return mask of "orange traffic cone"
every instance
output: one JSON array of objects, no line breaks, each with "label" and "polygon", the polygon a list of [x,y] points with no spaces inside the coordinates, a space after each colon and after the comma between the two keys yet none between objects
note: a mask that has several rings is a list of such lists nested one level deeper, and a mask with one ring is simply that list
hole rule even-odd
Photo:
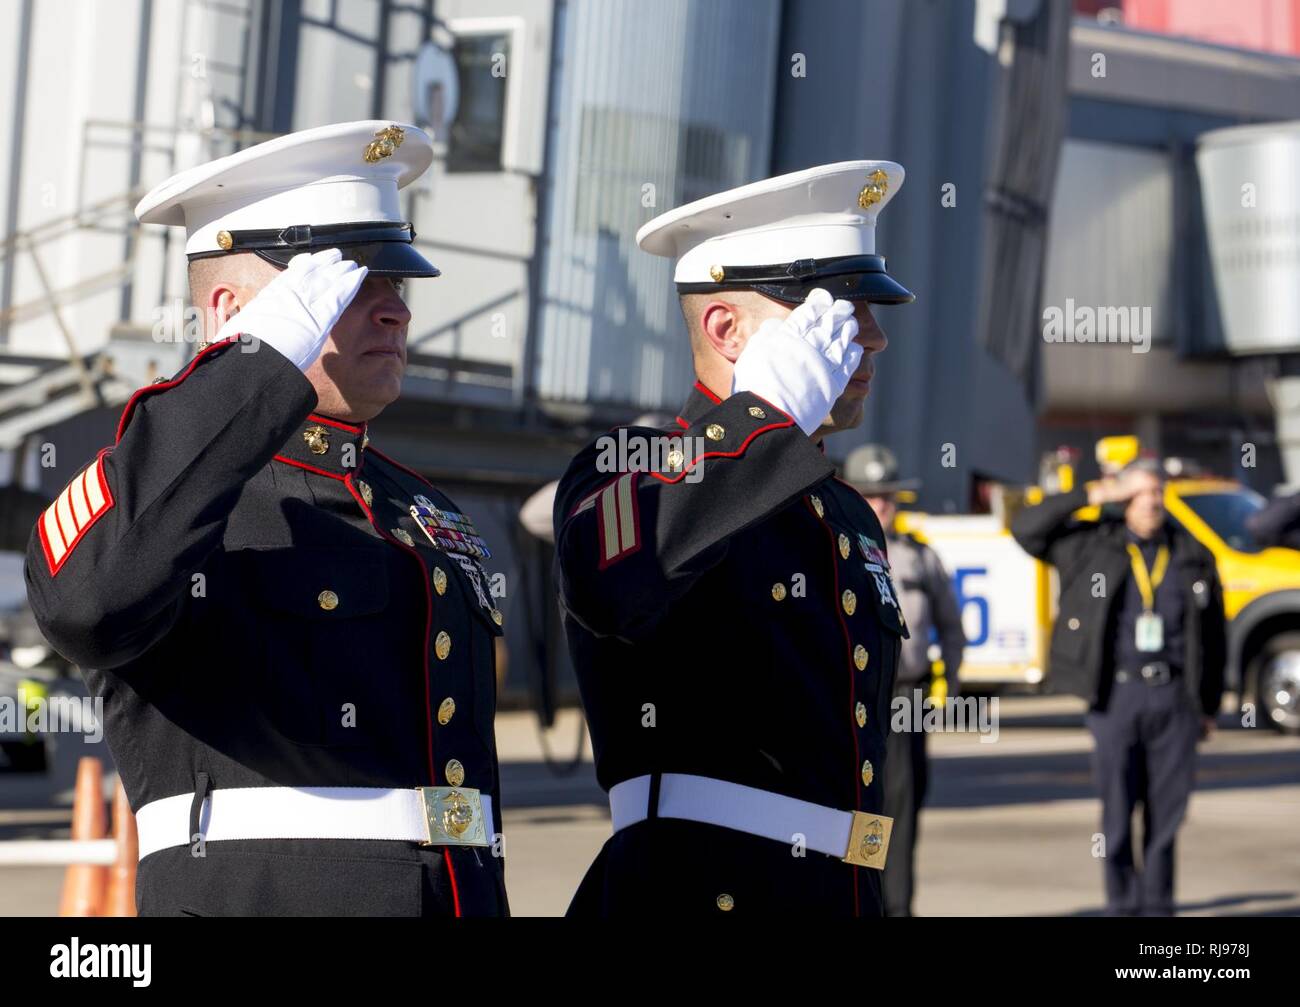
[{"label": "orange traffic cone", "polygon": [[[72,834],[73,840],[93,840],[106,838],[106,812],[102,786],[103,773],[100,759],[84,757],[79,760],[74,795]],[[60,907],[60,917],[82,917],[102,915],[107,879],[107,868],[101,865],[71,864],[66,871]]]},{"label": "orange traffic cone", "polygon": [[109,868],[105,914],[114,917],[134,917],[136,913],[135,887],[138,856],[138,837],[135,820],[123,786],[119,778],[116,786],[112,807],[113,836],[117,847],[117,857],[115,863]]}]

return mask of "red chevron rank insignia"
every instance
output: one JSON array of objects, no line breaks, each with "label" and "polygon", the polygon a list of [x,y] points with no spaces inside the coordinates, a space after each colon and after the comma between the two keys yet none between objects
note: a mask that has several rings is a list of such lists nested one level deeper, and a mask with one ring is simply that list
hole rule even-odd
[{"label": "red chevron rank insignia", "polygon": [[103,468],[103,453],[96,461],[81,472],[45,511],[38,524],[39,536],[52,576],[57,574],[83,536],[95,522],[114,505]]}]

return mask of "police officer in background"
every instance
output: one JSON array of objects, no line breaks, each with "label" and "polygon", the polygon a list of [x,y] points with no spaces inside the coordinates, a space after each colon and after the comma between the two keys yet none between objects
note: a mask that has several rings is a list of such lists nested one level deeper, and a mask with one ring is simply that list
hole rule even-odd
[{"label": "police officer in background", "polygon": [[401,216],[398,191],[430,166],[432,143],[420,129],[384,122],[356,122],[294,133],[181,173],[154,189],[135,209],[142,222],[185,226],[191,297],[210,342],[179,375],[137,391],[123,411],[115,441],[80,471],[37,522],[25,563],[29,600],[49,642],[83,669],[89,688],[104,703],[106,736],[139,826],[138,909],[142,915],[499,915],[507,912],[499,834],[493,646],[502,622],[486,593],[483,541],[453,503],[427,482],[371,445],[366,425],[400,394],[410,314],[400,294],[403,279],[439,275],[412,245],[413,231]]},{"label": "police officer in background", "polygon": [[[1138,459],[1115,476],[1024,509],[1012,520],[1011,533],[1027,552],[1056,566],[1060,581],[1059,611],[1049,653],[1052,689],[1080,696],[1088,702],[1087,725],[1095,741],[1094,766],[1102,801],[1107,912],[1112,915],[1169,915],[1173,914],[1175,841],[1193,786],[1197,741],[1210,735],[1220,703],[1225,652],[1225,627],[1222,593],[1213,558],[1203,546],[1166,518],[1162,470],[1153,459]],[[1143,806],[1142,870],[1135,866],[1130,820],[1138,803]],[[1086,505],[1103,507],[1099,521],[1080,520],[1074,513]]]},{"label": "police officer in background", "polygon": [[[911,635],[903,647],[893,695],[917,706],[929,693],[933,665],[929,653],[936,641],[943,666],[943,688],[935,691],[936,698],[957,693],[957,678],[966,642],[951,581],[936,552],[910,533],[900,534],[895,527],[898,492],[918,488],[920,480],[899,480],[896,457],[884,446],[868,444],[851,451],[844,464],[844,477],[871,506],[884,530],[895,585]],[[913,718],[907,717],[908,730],[890,730],[886,747],[888,771],[885,783],[885,811],[894,821],[890,858],[883,873],[885,910],[887,916],[910,916],[914,887],[914,852],[918,834],[918,816],[928,788],[929,772],[925,732],[909,730]]]},{"label": "police officer in background", "polygon": [[[887,859],[891,823],[883,813],[882,774],[889,700],[905,628],[894,592],[880,524],[860,496],[838,481],[820,443],[825,433],[858,425],[884,335],[871,313],[872,303],[899,304],[913,300],[874,251],[874,219],[903,182],[903,170],[891,162],[857,161],[812,168],[709,197],[654,218],[637,233],[641,249],[678,260],[675,275],[698,378],[671,430],[649,426],[623,427],[581,451],[560,481],[555,508],[561,604],[593,742],[598,780],[610,795],[613,831],[569,908],[575,916],[709,915],[729,912],[788,920],[803,915],[880,916],[880,871]],[[660,451],[660,464],[618,460],[618,444]]]}]

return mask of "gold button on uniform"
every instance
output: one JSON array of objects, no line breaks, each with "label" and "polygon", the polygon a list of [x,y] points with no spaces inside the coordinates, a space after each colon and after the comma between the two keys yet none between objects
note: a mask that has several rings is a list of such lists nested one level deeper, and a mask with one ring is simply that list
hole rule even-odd
[{"label": "gold button on uniform", "polygon": [[824,516],[824,508],[820,497],[816,495],[811,495],[809,498],[813,508],[819,518]]},{"label": "gold button on uniform", "polygon": [[445,660],[449,654],[451,647],[451,639],[449,635],[446,631],[440,631],[435,640],[435,653],[439,660]]},{"label": "gold button on uniform", "polygon": [[725,429],[720,425],[715,423],[708,425],[705,432],[707,438],[714,441],[720,441],[725,435]]},{"label": "gold button on uniform", "polygon": [[864,703],[860,701],[856,704],[855,711],[855,718],[858,725],[861,729],[866,726],[867,718],[867,709]]},{"label": "gold button on uniform", "polygon": [[372,506],[373,494],[371,487],[364,481],[358,480],[357,485],[358,489],[363,500],[367,507]]},{"label": "gold button on uniform", "polygon": [[444,774],[448,784],[454,787],[458,787],[464,782],[465,776],[464,766],[457,760],[453,759],[448,761],[445,767]]},{"label": "gold button on uniform", "polygon": [[867,650],[863,645],[860,644],[855,647],[853,654],[854,663],[858,670],[865,670],[868,663],[869,656]]},{"label": "gold button on uniform", "polygon": [[219,246],[222,250],[230,250],[233,246],[233,237],[228,230],[222,230],[217,233],[216,239]]},{"label": "gold button on uniform", "polygon": [[499,609],[493,608],[491,611],[491,616],[494,622],[498,626],[503,625],[503,614]]},{"label": "gold button on uniform", "polygon": [[771,593],[774,600],[779,601],[784,600],[787,594],[787,590],[784,584],[780,582],[776,582],[771,589]]},{"label": "gold button on uniform", "polygon": [[838,545],[840,554],[843,559],[848,559],[850,552],[850,543],[848,537],[841,533],[838,540]]},{"label": "gold button on uniform", "polygon": [[456,709],[456,705],[453,698],[447,696],[441,703],[438,708],[437,717],[439,724],[446,725],[452,718]]},{"label": "gold button on uniform", "polygon": [[338,606],[339,600],[337,594],[331,590],[326,589],[318,594],[318,603],[321,609],[328,611],[332,611]]},{"label": "gold button on uniform", "polygon": [[444,595],[447,589],[447,577],[442,568],[435,566],[432,577],[435,590],[438,595]]},{"label": "gold button on uniform", "polygon": [[726,893],[717,896],[716,903],[719,910],[726,912],[731,911],[735,905],[734,897]]},{"label": "gold button on uniform", "polygon": [[864,785],[870,786],[874,778],[874,770],[870,761],[864,761],[862,769],[862,778]]},{"label": "gold button on uniform", "polygon": [[395,528],[390,531],[396,539],[408,547],[413,546],[414,543],[412,537],[403,529],[399,528]]},{"label": "gold button on uniform", "polygon": [[1068,625],[1069,629],[1073,631],[1078,629],[1080,625],[1080,621],[1076,618],[1071,617],[1068,621]]},{"label": "gold button on uniform", "polygon": [[673,449],[667,453],[665,460],[666,465],[669,471],[677,471],[682,467],[684,460],[684,454],[679,450]]},{"label": "gold button on uniform", "polygon": [[857,603],[855,594],[851,589],[847,589],[843,592],[842,599],[843,609],[847,615],[851,616],[855,613]]},{"label": "gold button on uniform", "polygon": [[725,269],[721,265],[715,264],[710,267],[710,276],[714,283],[721,283],[725,277]]},{"label": "gold button on uniform", "polygon": [[766,418],[766,412],[761,407],[755,406],[751,406],[748,411],[751,416],[757,419],[762,419]]}]

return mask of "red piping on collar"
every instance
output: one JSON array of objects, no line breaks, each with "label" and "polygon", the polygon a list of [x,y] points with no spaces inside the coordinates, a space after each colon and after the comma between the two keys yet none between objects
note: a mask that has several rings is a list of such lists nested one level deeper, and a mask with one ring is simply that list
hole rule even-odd
[{"label": "red piping on collar", "polygon": [[693,387],[711,400],[715,404],[721,404],[723,400],[713,392],[699,380],[696,380]]},{"label": "red piping on collar", "polygon": [[308,416],[308,421],[319,423],[349,432],[355,434],[365,434],[365,425],[358,427],[314,413]]}]

